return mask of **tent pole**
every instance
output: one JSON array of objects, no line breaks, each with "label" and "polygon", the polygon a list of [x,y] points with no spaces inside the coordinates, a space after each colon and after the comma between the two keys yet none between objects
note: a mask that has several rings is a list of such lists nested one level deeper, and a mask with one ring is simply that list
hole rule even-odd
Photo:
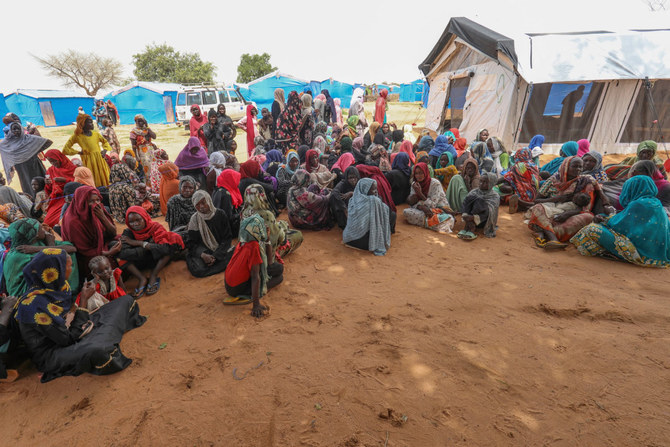
[{"label": "tent pole", "polygon": [[654,123],[658,126],[660,142],[663,142],[663,146],[666,154],[666,158],[670,160],[670,156],[663,140],[663,126],[657,111],[655,105],[651,92],[652,85],[648,77],[645,77],[644,81],[644,85],[650,106],[652,113],[656,120],[652,124],[652,129]]}]

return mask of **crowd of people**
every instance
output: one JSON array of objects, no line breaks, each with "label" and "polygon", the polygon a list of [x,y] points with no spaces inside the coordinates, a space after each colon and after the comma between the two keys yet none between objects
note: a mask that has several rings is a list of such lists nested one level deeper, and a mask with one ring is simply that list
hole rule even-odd
[{"label": "crowd of people", "polygon": [[[454,128],[434,138],[427,132],[416,139],[411,126],[400,128],[386,119],[388,91],[380,90],[370,122],[363,107],[364,91],[356,88],[347,114],[326,89],[313,98],[310,91],[284,93],[278,88],[270,111],[248,104],[246,116],[236,123],[227,116],[224,104],[206,112],[193,105],[189,139],[173,162],[155,143],[157,136],[142,115],[135,116],[135,126],[128,135],[131,147],[122,153],[108,107],[98,102],[93,116],[79,114],[73,135],[61,149],[51,149],[52,141],[26,131],[16,114],[3,118],[5,138],[0,143],[0,153],[8,181],[17,175],[24,193],[16,193],[0,176],[0,237],[3,244],[0,331],[0,358],[30,355],[46,381],[65,375],[114,373],[130,363],[117,346],[124,332],[144,323],[136,299],[160,292],[162,270],[170,263],[183,261],[194,278],[220,275],[227,294],[224,304],[252,304],[251,315],[261,317],[266,310],[259,300],[283,280],[284,259],[301,246],[304,232],[340,228],[343,244],[381,256],[389,252],[401,204],[404,222],[441,233],[451,233],[458,219],[463,220],[459,239],[495,238],[500,205],[505,204],[511,214],[523,210],[536,245],[544,249],[563,249],[571,242],[584,255],[609,257],[645,266],[670,267],[670,183],[653,141],[641,142],[636,156],[606,168],[598,151],[591,151],[587,140],[565,142],[559,157],[540,167],[544,136],[536,135],[527,146],[510,152],[499,138],[482,129],[470,143]],[[236,132],[246,132],[247,155],[241,164],[236,157]],[[13,374],[0,360],[0,380],[12,380]],[[163,215],[168,228],[152,219]],[[126,225],[119,235],[116,224]],[[284,210],[288,220],[278,218]]]}]

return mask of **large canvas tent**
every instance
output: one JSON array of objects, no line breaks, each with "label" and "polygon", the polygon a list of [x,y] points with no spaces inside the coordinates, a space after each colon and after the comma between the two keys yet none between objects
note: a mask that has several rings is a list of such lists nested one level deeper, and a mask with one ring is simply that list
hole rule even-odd
[{"label": "large canvas tent", "polygon": [[465,18],[452,18],[432,51],[419,67],[425,74],[430,87],[425,126],[436,131],[458,126],[463,136],[472,141],[480,128],[487,128],[491,134],[500,136],[508,147],[519,147],[527,144],[534,134],[543,134],[546,138],[545,150],[556,153],[564,141],[588,138],[595,149],[601,152],[622,153],[632,152],[640,141],[647,139],[658,140],[670,130],[670,118],[662,121],[670,112],[670,30],[635,30],[624,32],[599,31],[559,34],[525,34],[514,39],[503,35]]},{"label": "large canvas tent", "polygon": [[94,103],[92,98],[72,91],[56,90],[19,90],[4,97],[9,110],[19,116],[24,124],[28,122],[41,126],[62,126],[71,124],[75,121],[78,114],[78,108],[82,106],[85,113],[91,113]]},{"label": "large canvas tent", "polygon": [[106,95],[103,100],[111,100],[116,106],[120,116],[120,124],[134,124],[134,117],[138,114],[142,114],[149,124],[161,124],[174,123],[175,119],[175,109],[177,93],[182,87],[178,84],[135,81],[127,85]]}]

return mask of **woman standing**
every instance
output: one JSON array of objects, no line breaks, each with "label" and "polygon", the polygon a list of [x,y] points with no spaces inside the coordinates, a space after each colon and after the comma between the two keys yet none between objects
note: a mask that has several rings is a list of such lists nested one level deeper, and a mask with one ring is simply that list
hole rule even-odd
[{"label": "woman standing", "polygon": [[192,105],[190,110],[192,114],[189,123],[189,128],[190,136],[198,138],[202,147],[207,147],[207,141],[201,128],[208,122],[207,116],[204,115],[197,104]]},{"label": "woman standing", "polygon": [[271,107],[271,111],[273,122],[276,123],[278,118],[284,109],[285,107],[285,94],[283,89],[278,88],[274,90],[274,100]]},{"label": "woman standing", "polygon": [[31,182],[34,177],[41,177],[45,175],[45,169],[42,163],[37,156],[42,151],[46,150],[52,143],[52,141],[38,136],[30,135],[24,133],[21,124],[17,122],[12,122],[9,126],[9,132],[3,140],[0,140],[0,154],[2,158],[3,168],[9,184],[11,183],[15,171],[18,175],[22,190],[28,194],[31,190]]},{"label": "woman standing", "polygon": [[254,142],[256,137],[259,133],[257,126],[257,121],[256,117],[259,111],[252,104],[248,104],[246,108],[246,116],[239,120],[236,124],[237,127],[246,131],[247,149],[247,157],[251,157],[255,148],[255,144]]},{"label": "woman standing", "polygon": [[150,177],[152,163],[154,158],[154,146],[151,141],[156,138],[155,132],[150,129],[146,120],[143,115],[139,114],[134,117],[136,126],[130,133],[130,139],[132,148],[134,152],[135,156],[142,166],[145,179]]},{"label": "woman standing", "polygon": [[55,149],[46,151],[45,156],[51,165],[47,172],[48,178],[45,179],[45,192],[50,198],[44,223],[51,227],[55,226],[59,222],[61,214],[61,210],[65,202],[64,192],[64,188],[67,183],[74,181],[74,173],[76,166],[61,152]]},{"label": "woman standing", "polygon": [[[66,143],[62,151],[64,155],[71,155],[80,154],[84,166],[92,171],[95,181],[95,186],[107,186],[109,183],[109,176],[110,170],[108,165],[102,157],[100,146],[105,150],[111,152],[112,148],[104,137],[100,133],[95,130],[93,122],[90,116],[83,114],[77,117],[76,122],[77,124],[73,135]],[[72,148],[75,143],[79,145],[81,149],[79,152]]]},{"label": "woman standing", "polygon": [[276,139],[277,146],[281,148],[285,151],[297,147],[298,143],[298,137],[301,129],[301,125],[307,122],[307,120],[303,120],[302,107],[300,99],[297,92],[293,91],[289,93],[288,103],[278,118],[276,129]]},{"label": "woman standing", "polygon": [[386,99],[388,95],[388,90],[383,88],[380,92],[375,104],[375,108],[374,121],[380,124],[384,124],[386,121],[386,112],[388,108],[387,101]]}]

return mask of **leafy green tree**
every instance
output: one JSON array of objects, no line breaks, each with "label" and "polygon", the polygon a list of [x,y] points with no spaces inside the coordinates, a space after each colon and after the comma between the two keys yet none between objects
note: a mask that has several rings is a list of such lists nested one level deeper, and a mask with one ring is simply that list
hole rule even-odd
[{"label": "leafy green tree", "polygon": [[134,70],[132,74],[140,81],[178,83],[183,84],[206,83],[214,83],[215,69],[214,63],[202,61],[198,53],[180,53],[171,46],[165,44],[159,45],[147,45],[143,52],[133,55]]},{"label": "leafy green tree", "polygon": [[48,75],[59,79],[67,86],[76,86],[82,88],[90,96],[95,96],[100,89],[120,84],[122,80],[123,67],[121,63],[115,59],[102,57],[92,53],[82,53],[71,49],[61,53],[47,56],[43,58],[33,56],[46,71]]},{"label": "leafy green tree", "polygon": [[272,66],[270,62],[271,55],[267,53],[260,54],[250,54],[246,53],[241,56],[237,71],[238,74],[237,79],[237,83],[247,83],[277,70],[277,68]]}]

